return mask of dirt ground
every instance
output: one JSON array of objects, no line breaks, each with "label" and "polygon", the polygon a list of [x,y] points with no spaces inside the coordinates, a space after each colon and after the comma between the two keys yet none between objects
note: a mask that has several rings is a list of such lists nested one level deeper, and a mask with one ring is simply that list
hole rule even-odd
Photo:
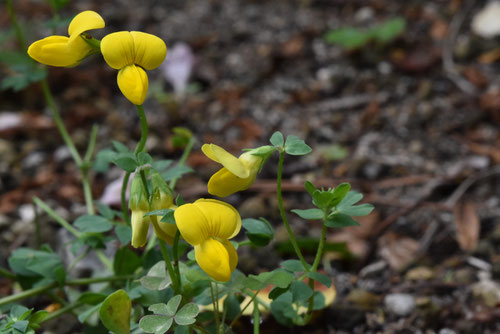
[{"label": "dirt ground", "polygon": [[[201,143],[214,142],[237,154],[242,149],[266,144],[275,130],[301,137],[314,149],[312,155],[285,160],[284,187],[287,209],[311,207],[302,185],[306,179],[318,186],[331,187],[346,181],[365,194],[365,200],[375,205],[374,213],[359,220],[362,226],[329,232],[328,241],[334,247],[345,242],[347,250],[326,252],[322,269],[334,278],[337,295],[334,304],[322,312],[306,328],[284,329],[265,317],[261,332],[320,333],[500,333],[500,132],[500,38],[483,38],[472,31],[473,18],[486,4],[482,1],[311,0],[103,1],[71,1],[59,14],[69,18],[80,10],[92,9],[100,13],[106,21],[105,31],[138,30],[155,34],[165,40],[170,53],[181,45],[187,46],[194,58],[188,86],[174,94],[174,84],[168,80],[165,67],[149,72],[150,92],[144,106],[151,128],[147,149],[156,158],[178,158],[182,152],[171,145],[173,126],[188,127],[199,140],[187,163],[198,172],[181,179],[177,188],[187,201],[206,196],[206,181],[217,167],[200,152]],[[70,220],[82,213],[84,202],[76,168],[53,123],[38,84],[19,92],[0,91],[0,118],[13,111],[23,120],[15,126],[0,126],[0,266],[4,266],[12,249],[35,244],[31,198],[38,195]],[[116,84],[116,72],[95,55],[76,68],[49,68],[49,80],[65,122],[79,149],[83,152],[92,124],[99,124],[98,149],[109,147],[114,139],[133,147],[140,135],[135,109],[120,93]],[[250,190],[227,198],[246,217],[267,217],[276,228],[276,241],[262,250],[241,250],[239,268],[250,274],[275,267],[282,259],[294,256],[282,245],[286,242],[274,195],[277,159],[271,158]],[[352,51],[324,41],[327,31],[345,26],[366,29],[396,16],[406,19],[406,28],[401,35],[385,45],[372,42]],[[15,3],[20,22],[29,24],[27,38],[29,43],[52,33],[43,23],[51,17],[50,6],[41,1],[21,0]],[[117,168],[106,174],[93,173],[95,198],[100,199],[111,182],[121,177]],[[301,236],[318,236],[322,226],[304,222],[289,214],[293,227]],[[57,226],[46,219],[41,238],[57,248]],[[8,29],[8,14],[1,12],[0,28]],[[249,319],[244,319],[238,332],[249,331]],[[0,287],[8,292],[9,285],[0,283]]]}]

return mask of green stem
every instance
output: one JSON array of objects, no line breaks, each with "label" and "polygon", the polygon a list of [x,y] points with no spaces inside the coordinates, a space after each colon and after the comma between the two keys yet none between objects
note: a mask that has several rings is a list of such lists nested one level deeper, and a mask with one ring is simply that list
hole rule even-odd
[{"label": "green stem", "polygon": [[246,246],[248,245],[252,245],[252,242],[249,240],[245,240],[243,241],[242,241],[238,243],[238,247]]},{"label": "green stem", "polygon": [[0,276],[2,276],[9,279],[16,280],[16,275],[7,270],[7,269],[0,267]]},{"label": "green stem", "polygon": [[47,316],[41,321],[40,320],[39,324],[47,322],[56,318],[60,316],[65,313],[69,312],[78,307],[82,305],[82,303],[80,302],[77,302],[67,305],[56,311],[51,313]]},{"label": "green stem", "polygon": [[218,300],[215,296],[212,282],[210,282],[210,290],[213,307],[214,314],[215,318],[215,324],[216,328],[215,333],[218,334],[219,334],[220,326],[219,321],[218,304]]},{"label": "green stem", "polygon": [[88,213],[91,215],[95,214],[93,199],[90,182],[89,175],[89,169],[91,165],[91,161],[95,148],[97,138],[98,130],[98,125],[93,125],[90,136],[89,142],[83,162],[81,167],[80,167],[82,175],[82,182],[84,194],[85,201]]},{"label": "green stem", "polygon": [[76,265],[84,258],[87,256],[91,249],[89,246],[85,251],[80,254],[77,258],[75,258],[69,266],[67,270],[67,273],[71,272]]},{"label": "green stem", "polygon": [[127,171],[123,179],[121,190],[121,205],[123,217],[124,221],[129,225],[130,225],[130,219],[128,207],[126,199],[126,193],[131,173]]},{"label": "green stem", "polygon": [[173,288],[176,295],[180,293],[180,286],[178,285],[178,281],[173,267],[172,266],[171,259],[167,249],[166,248],[164,240],[158,239],[158,244],[159,242],[161,252],[163,256],[167,271],[171,279],[172,283],[172,288]]},{"label": "green stem", "polygon": [[145,172],[142,168],[139,172],[143,185],[146,195],[146,196],[149,200],[150,196],[147,180]]},{"label": "green stem", "polygon": [[210,332],[204,328],[200,326],[196,325],[195,326],[194,324],[190,326],[195,329],[200,331],[205,334],[210,334]]},{"label": "green stem", "polygon": [[38,210],[36,207],[36,203],[33,203],[34,217],[33,224],[34,222],[35,230],[35,234],[36,248],[39,249],[41,244],[41,234],[39,218]]},{"label": "green stem", "polygon": [[53,210],[44,202],[39,198],[34,196],[33,200],[35,203],[37,205],[43,210],[58,223],[67,230],[71,233],[77,238],[81,238],[81,233],[72,226],[64,219]]},{"label": "green stem", "polygon": [[53,117],[59,132],[60,133],[74,160],[78,167],[81,168],[82,164],[82,160],[80,155],[76,149],[72,140],[68,133],[66,128],[63,122],[58,109],[55,103],[47,81],[45,78],[41,82],[43,93],[47,103],[51,109]]},{"label": "green stem", "polygon": [[282,220],[288,233],[292,246],[303,266],[307,269],[308,265],[303,256],[298,245],[295,237],[287,219],[283,204],[282,191],[282,174],[285,151],[283,150],[280,151],[277,179],[277,195],[279,207],[280,212]]},{"label": "green stem", "polygon": [[[326,214],[323,220],[322,229],[320,240],[315,258],[312,266],[309,271],[312,272],[316,272],[323,254],[324,246],[326,238],[327,227],[325,224],[326,218]],[[308,323],[312,316],[312,310],[314,303],[314,293],[310,298],[308,302],[308,307],[304,321],[304,325]],[[309,286],[314,292],[314,280],[309,277]]]},{"label": "green stem", "polygon": [[11,0],[6,0],[6,4],[8,15],[13,26],[15,30],[17,40],[21,49],[25,52],[27,51],[26,47],[26,43],[23,32],[20,26],[15,13]]},{"label": "green stem", "polygon": [[[179,160],[177,165],[180,166],[184,165],[192,149],[195,142],[194,138],[192,137],[190,137],[188,142],[180,159]],[[172,189],[174,189],[179,178],[178,176],[170,181],[169,186]]]},{"label": "green stem", "polygon": [[232,321],[226,330],[225,333],[229,333],[229,332],[234,325],[239,319],[243,314],[243,313],[249,306],[251,304],[255,302],[254,307],[258,307],[258,303],[259,304],[257,296],[258,294],[261,290],[257,290],[254,294],[254,292],[249,293],[245,291],[245,292],[248,295],[252,296],[250,301],[243,307],[237,315]]},{"label": "green stem", "polygon": [[255,334],[259,334],[260,322],[260,313],[258,307],[258,303],[255,299],[253,302],[254,306],[253,315],[253,333]]},{"label": "green stem", "polygon": [[179,266],[179,262],[178,247],[180,236],[180,232],[178,229],[174,237],[173,249],[174,267],[178,280],[179,287],[180,286],[182,286],[180,271]]}]

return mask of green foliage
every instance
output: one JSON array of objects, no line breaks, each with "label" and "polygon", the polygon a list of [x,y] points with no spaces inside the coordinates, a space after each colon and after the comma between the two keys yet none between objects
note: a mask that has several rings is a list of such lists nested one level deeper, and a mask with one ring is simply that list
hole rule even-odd
[{"label": "green foliage", "polygon": [[324,213],[321,209],[313,208],[312,209],[308,209],[304,210],[296,209],[291,210],[292,212],[297,214],[298,215],[302,218],[308,220],[316,220],[323,219],[325,214]]},{"label": "green foliage", "polygon": [[287,271],[280,269],[276,269],[270,272],[265,272],[258,275],[249,275],[245,282],[245,286],[253,290],[259,290],[264,288],[271,284],[281,288],[285,288],[291,283],[293,279],[293,275]]},{"label": "green foliage", "polygon": [[318,272],[307,272],[306,275],[308,277],[319,282],[325,286],[329,288],[332,284],[332,281],[330,277],[326,275],[322,274]]},{"label": "green foliage", "polygon": [[297,137],[292,135],[288,135],[290,136],[287,136],[284,148],[286,153],[292,155],[304,155],[310,153],[312,150],[304,141]]},{"label": "green foliage", "polygon": [[127,245],[130,243],[132,235],[132,231],[130,226],[123,224],[117,224],[115,228],[115,233],[117,236],[122,245]]},{"label": "green foliage", "polygon": [[130,324],[131,300],[127,293],[123,290],[118,290],[106,298],[103,302],[100,308],[99,313],[100,320],[107,329],[116,334],[130,334]]},{"label": "green foliage", "polygon": [[176,210],[170,209],[161,209],[159,210],[154,210],[149,212],[144,215],[147,216],[162,216],[161,220],[159,221],[171,224],[175,224],[174,211]]},{"label": "green foliage", "polygon": [[284,138],[282,133],[278,131],[274,132],[270,139],[271,144],[277,147],[283,147],[284,143]]},{"label": "green foliage", "polygon": [[148,310],[154,313],[151,315],[147,315],[142,318],[139,323],[140,328],[147,333],[155,333],[159,334],[168,332],[174,321],[176,324],[181,326],[185,325],[189,325],[194,323],[199,312],[199,307],[193,303],[188,303],[178,310],[180,304],[182,299],[182,295],[176,295],[169,300],[167,304],[162,303],[151,305]]},{"label": "green foliage", "polygon": [[242,220],[242,227],[246,230],[246,235],[253,245],[258,246],[266,246],[272,240],[274,236],[274,232],[272,226],[268,221],[261,217],[260,220],[249,218]]},{"label": "green foliage", "polygon": [[403,33],[406,27],[406,22],[404,18],[396,17],[397,18],[390,19],[378,25],[376,25],[368,29],[361,29],[350,27],[341,28],[329,31],[324,37],[327,43],[337,44],[348,50],[358,49],[366,46],[373,41],[383,45],[391,42],[396,39],[399,35]]},{"label": "green foliage", "polygon": [[19,248],[13,251],[8,260],[9,265],[16,274],[26,277],[39,278],[44,278],[56,281],[62,284],[64,282],[66,275],[62,262],[58,255],[52,252],[51,248],[45,247],[40,250],[36,250],[28,248]]},{"label": "green foliage", "polygon": [[153,290],[162,290],[167,288],[172,282],[172,281],[166,270],[165,261],[160,261],[153,266],[148,272],[146,276],[143,276],[140,280],[141,285],[148,289]]},{"label": "green foliage", "polygon": [[21,333],[34,334],[36,330],[40,328],[40,324],[49,313],[45,310],[39,311],[33,314],[33,309],[29,309],[23,306],[15,304],[11,308],[10,313],[1,318],[0,319],[0,333],[5,334],[19,334]]},{"label": "green foliage", "polygon": [[8,76],[3,78],[0,84],[0,88],[3,90],[11,89],[17,92],[27,88],[30,84],[41,81],[46,78],[47,74],[45,67],[39,67],[25,52],[19,51],[2,51],[0,54],[0,63],[7,67],[10,70]]},{"label": "green foliage", "polygon": [[119,248],[115,254],[113,263],[113,267],[115,275],[122,275],[133,274],[137,268],[141,267],[141,261],[138,255],[126,246]]},{"label": "green foliage", "polygon": [[293,259],[289,259],[291,260],[286,260],[280,263],[281,267],[282,267],[286,270],[293,273],[296,272],[302,272],[306,271],[301,261]]},{"label": "green foliage", "polygon": [[101,233],[106,232],[112,229],[114,224],[106,218],[102,216],[94,215],[84,215],[79,217],[75,220],[74,225],[77,229],[84,233]]}]

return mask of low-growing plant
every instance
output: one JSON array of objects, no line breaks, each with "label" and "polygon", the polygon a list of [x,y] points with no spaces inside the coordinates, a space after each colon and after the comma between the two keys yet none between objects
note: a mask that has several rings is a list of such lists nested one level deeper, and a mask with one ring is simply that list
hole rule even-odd
[{"label": "low-growing plant", "polygon": [[[271,313],[280,324],[291,326],[308,324],[314,311],[325,307],[335,298],[331,277],[319,270],[326,243],[327,229],[360,225],[351,217],[368,215],[374,207],[369,204],[358,204],[364,195],[351,190],[349,183],[341,183],[335,187],[318,189],[312,182],[305,182],[305,188],[311,199],[311,208],[290,210],[305,221],[315,220],[321,223],[321,234],[314,244],[315,255],[311,262],[305,255],[289,223],[283,202],[282,175],[286,156],[303,156],[313,151],[303,140],[293,135],[284,136],[279,130],[270,137],[270,144],[244,150],[238,158],[213,143],[202,144],[201,149],[206,156],[223,167],[208,180],[208,193],[221,199],[247,189],[253,184],[262,168],[273,154],[278,154],[276,193],[281,219],[297,259],[287,259],[272,271],[248,275],[238,269],[238,247],[266,247],[274,238],[273,224],[260,217],[242,217],[236,208],[220,199],[201,198],[187,204],[176,190],[176,183],[183,175],[194,171],[184,164],[196,142],[195,135],[186,129],[176,129],[175,144],[185,149],[179,161],[157,160],[145,151],[148,134],[147,114],[142,107],[148,90],[147,70],[153,70],[163,62],[167,51],[165,43],[158,36],[136,31],[124,31],[108,34],[100,41],[90,35],[91,30],[105,28],[104,19],[94,11],[84,11],[73,18],[69,25],[68,36],[50,36],[31,44],[27,51],[30,57],[43,64],[64,67],[75,67],[88,56],[101,54],[108,65],[117,70],[118,87],[126,98],[136,106],[141,129],[141,138],[133,150],[122,143],[113,140],[111,147],[99,151],[93,160],[98,131],[93,128],[85,155],[81,157],[66,129],[51,98],[49,86],[45,85],[44,93],[53,108],[55,122],[81,173],[87,213],[77,218],[72,224],[62,217],[40,198],[34,198],[35,204],[75,237],[70,247],[77,259],[66,267],[60,257],[47,246],[37,249],[19,248],[7,259],[11,270],[0,268],[0,274],[18,283],[23,291],[0,299],[0,333],[33,333],[42,324],[67,312],[73,312],[83,324],[96,324],[97,319],[112,333],[164,333],[172,329],[175,333],[229,333],[242,315],[252,315],[255,334],[259,332],[261,313]],[[106,172],[111,163],[125,171],[121,192],[121,209],[117,210],[93,200],[88,170]],[[92,251],[96,253],[106,269],[106,273],[88,278],[72,278],[72,268]],[[47,294],[57,308],[36,311],[17,304],[25,298]],[[110,260],[102,251],[108,242],[118,242],[121,246]],[[81,291],[81,287],[98,283],[107,283],[99,289]],[[132,176],[128,203],[125,195]],[[244,240],[235,241],[243,228]],[[330,290],[330,295],[325,295],[320,285]],[[148,233],[152,224],[154,233]]]}]

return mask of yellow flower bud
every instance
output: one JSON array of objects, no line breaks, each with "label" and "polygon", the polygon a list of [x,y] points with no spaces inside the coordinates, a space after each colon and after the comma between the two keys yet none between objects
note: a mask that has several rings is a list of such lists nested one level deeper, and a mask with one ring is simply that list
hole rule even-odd
[{"label": "yellow flower bud", "polygon": [[[152,201],[151,206],[152,210],[170,209],[174,210],[178,207],[173,204],[173,197],[171,192],[166,183],[159,173],[155,171],[152,171],[152,177],[151,182],[153,190]],[[175,224],[158,221],[158,216],[151,216],[151,220],[156,234],[159,238],[168,243],[173,245],[174,237],[178,230]]]},{"label": "yellow flower bud", "polygon": [[132,181],[131,185],[129,201],[129,207],[131,211],[132,239],[131,243],[133,247],[137,248],[145,245],[147,241],[147,237],[149,228],[150,218],[149,216],[144,217],[144,214],[150,211],[147,195],[145,190],[139,173],[136,173]]}]

